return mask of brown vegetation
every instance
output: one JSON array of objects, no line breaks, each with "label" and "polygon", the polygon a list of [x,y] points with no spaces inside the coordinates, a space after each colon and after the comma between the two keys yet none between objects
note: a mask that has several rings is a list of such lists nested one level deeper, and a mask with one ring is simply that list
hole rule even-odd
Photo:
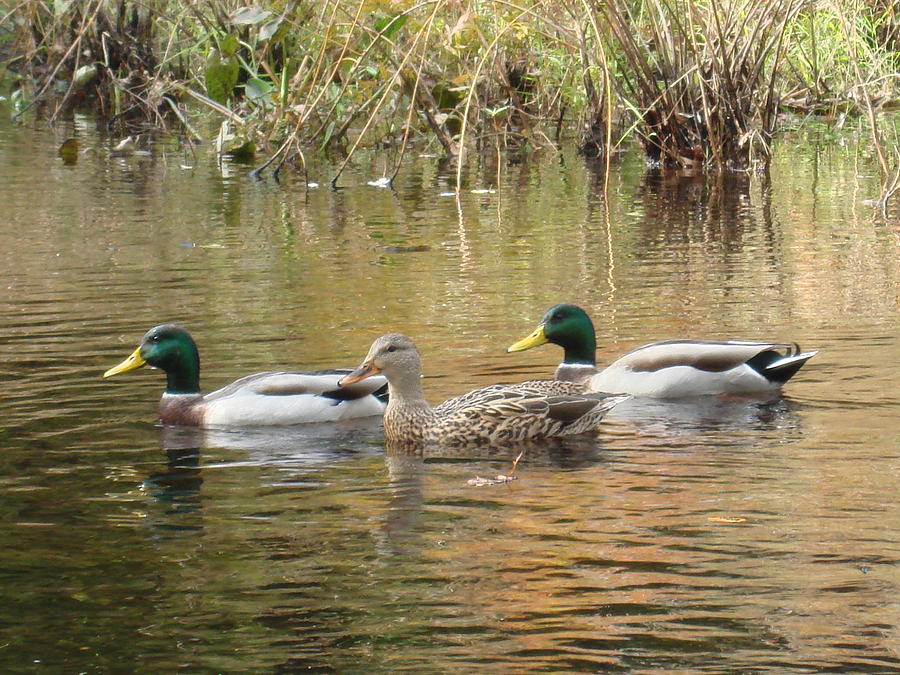
[{"label": "brown vegetation", "polygon": [[900,59],[896,50],[900,24],[895,0],[874,0],[864,7],[839,0],[729,0],[720,3],[683,0],[572,0],[521,4],[508,0],[477,3],[453,0],[265,3],[254,7],[230,0],[191,3],[91,0],[82,3],[23,0],[3,17],[4,66],[15,74],[19,115],[38,105],[51,119],[75,105],[90,104],[114,125],[178,123],[189,126],[187,100],[197,102],[223,117],[218,149],[248,153],[262,147],[269,157],[258,169],[302,161],[308,149],[337,150],[349,157],[361,145],[390,147],[395,174],[411,142],[457,157],[464,147],[503,149],[554,145],[573,128],[586,155],[607,156],[624,138],[638,136],[651,163],[688,168],[744,169],[765,157],[781,111],[853,110],[867,115],[886,172],[894,163],[878,133],[878,111],[898,101]]}]

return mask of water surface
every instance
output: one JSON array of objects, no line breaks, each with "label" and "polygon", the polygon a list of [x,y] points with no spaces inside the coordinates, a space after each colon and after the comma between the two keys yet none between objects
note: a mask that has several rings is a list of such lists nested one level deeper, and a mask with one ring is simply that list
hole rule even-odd
[{"label": "water surface", "polygon": [[[566,152],[467,169],[461,199],[450,197],[455,171],[427,156],[409,162],[393,191],[366,186],[391,163],[381,156],[357,161],[336,190],[306,187],[298,175],[255,182],[246,166],[218,162],[207,147],[192,150],[169,138],[140,141],[146,153],[111,157],[115,142],[81,119],[66,128],[0,126],[3,220],[0,230],[0,375],[2,382],[0,663],[4,671],[107,672],[140,668],[152,672],[414,671],[419,672],[891,672],[900,670],[900,516],[896,496],[900,472],[898,299],[900,295],[900,212],[877,213],[877,171],[865,142],[831,146],[810,138],[783,140],[769,176],[713,178],[648,174],[638,155],[627,155],[611,168],[607,195],[601,170]],[[206,390],[258,369],[356,366],[375,336],[392,329],[412,334],[424,355],[428,396],[434,402],[485,383],[549,376],[561,355],[551,346],[508,356],[504,347],[530,331],[548,306],[566,300],[586,307],[597,323],[601,363],[648,341],[680,337],[792,340],[820,352],[778,396],[767,400],[633,401],[616,408],[599,436],[531,445],[508,484],[472,488],[468,479],[508,473],[518,449],[441,450],[414,457],[385,449],[378,420],[241,432],[160,429],[153,420],[163,378],[149,369],[103,381],[101,373],[133,350],[146,328],[169,320],[186,324],[200,344]],[[82,141],[78,163],[64,166],[55,149],[70,134]],[[333,169],[323,162],[310,177],[325,186]]]}]

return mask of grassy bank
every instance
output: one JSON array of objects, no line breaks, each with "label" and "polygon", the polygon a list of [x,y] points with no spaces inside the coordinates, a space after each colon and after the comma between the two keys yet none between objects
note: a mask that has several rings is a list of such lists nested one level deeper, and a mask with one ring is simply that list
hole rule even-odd
[{"label": "grassy bank", "polygon": [[399,1],[384,0],[268,2],[253,6],[230,0],[200,2],[87,0],[81,2],[22,0],[2,16],[3,71],[16,79],[15,104],[19,115],[39,111],[52,120],[73,106],[90,105],[115,126],[180,125],[190,134],[197,103],[221,116],[220,146],[223,151],[258,152],[260,168],[279,169],[286,161],[300,166],[310,149],[338,151],[349,157],[360,146],[383,146],[397,168],[410,147],[458,157],[467,149],[489,151],[547,146],[571,137],[587,155],[608,156],[622,143],[636,136],[651,161],[678,167],[746,168],[767,157],[769,143],[782,114],[861,115],[869,122],[886,170],[895,162],[878,128],[879,112],[900,102],[900,11],[897,0],[727,0],[723,2],[675,0]]}]

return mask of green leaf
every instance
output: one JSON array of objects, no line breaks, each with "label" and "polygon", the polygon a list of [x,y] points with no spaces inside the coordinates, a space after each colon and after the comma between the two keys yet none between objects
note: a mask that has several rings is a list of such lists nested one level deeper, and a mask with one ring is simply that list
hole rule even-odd
[{"label": "green leaf", "polygon": [[281,18],[275,18],[264,23],[259,30],[259,40],[267,40],[276,36],[277,35],[276,41],[282,39],[286,30],[281,30],[283,22]]},{"label": "green leaf", "polygon": [[219,42],[219,49],[221,53],[227,56],[235,54],[240,46],[239,40],[235,35],[230,34],[223,37]]},{"label": "green leaf", "polygon": [[407,21],[408,15],[404,14],[399,14],[394,16],[382,18],[376,21],[375,28],[384,38],[391,39],[402,27]]},{"label": "green leaf", "polygon": [[255,77],[253,77],[247,81],[244,88],[247,96],[252,100],[256,100],[269,94],[275,87],[268,81]]},{"label": "green leaf", "polygon": [[231,23],[238,25],[255,25],[269,18],[274,12],[255,6],[240,8],[231,15]]},{"label": "green leaf", "polygon": [[223,57],[218,50],[212,49],[207,59],[205,74],[205,83],[207,94],[210,98],[220,103],[225,104],[230,96],[238,80],[239,69],[238,60],[233,54]]}]

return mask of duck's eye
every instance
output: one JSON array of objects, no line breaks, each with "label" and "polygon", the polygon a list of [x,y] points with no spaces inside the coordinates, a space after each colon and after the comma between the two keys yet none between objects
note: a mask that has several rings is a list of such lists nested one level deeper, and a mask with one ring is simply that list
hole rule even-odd
[{"label": "duck's eye", "polygon": [[392,345],[388,347],[386,351],[390,353],[397,351],[398,348],[396,346]]},{"label": "duck's eye", "polygon": [[150,335],[148,339],[149,342],[155,343],[159,342],[161,336],[157,335]]}]

